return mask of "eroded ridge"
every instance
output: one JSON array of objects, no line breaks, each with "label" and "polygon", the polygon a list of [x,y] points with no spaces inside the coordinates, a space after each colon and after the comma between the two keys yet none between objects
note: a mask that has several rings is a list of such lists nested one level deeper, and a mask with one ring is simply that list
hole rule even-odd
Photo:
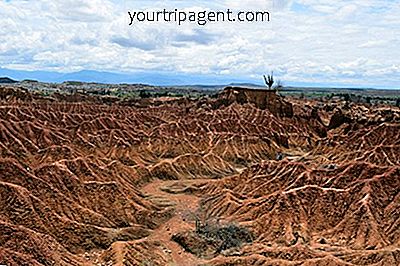
[{"label": "eroded ridge", "polygon": [[[93,96],[56,94],[49,98],[14,88],[0,88],[0,262],[9,265],[259,265],[397,265],[400,260],[400,195],[400,112],[398,108],[383,106],[374,107],[338,102],[321,102],[293,99],[283,99],[278,94],[266,100],[247,91],[236,99],[232,91],[224,91],[218,99],[169,99],[135,102],[112,100]],[[246,236],[246,241],[239,241],[240,245],[225,245],[223,236],[217,235],[231,229]],[[184,236],[202,240],[217,237],[216,251],[212,245],[191,247],[192,242]],[[215,220],[222,229],[202,226],[203,237],[196,235],[196,225]],[[184,247],[173,240],[178,234],[188,246]],[[212,228],[213,234],[204,233],[207,228]]]}]

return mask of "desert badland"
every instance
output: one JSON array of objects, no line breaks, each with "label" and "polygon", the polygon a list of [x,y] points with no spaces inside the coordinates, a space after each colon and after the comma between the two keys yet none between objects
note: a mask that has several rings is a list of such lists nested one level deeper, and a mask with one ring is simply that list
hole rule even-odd
[{"label": "desert badland", "polygon": [[274,91],[229,87],[214,96],[195,99],[163,97],[132,100],[73,92],[43,95],[14,86],[3,85],[0,89],[0,264],[9,265],[299,265],[382,266],[400,264],[400,108],[386,104],[357,103],[339,98],[321,101],[315,99],[284,97]]}]

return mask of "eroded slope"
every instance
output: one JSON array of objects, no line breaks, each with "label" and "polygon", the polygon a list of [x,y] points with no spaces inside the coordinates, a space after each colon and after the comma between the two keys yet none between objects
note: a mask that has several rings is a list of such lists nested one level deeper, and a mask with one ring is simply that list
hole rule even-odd
[{"label": "eroded slope", "polygon": [[[52,98],[39,97],[24,91],[3,88],[1,92],[0,119],[0,261],[12,265],[139,265],[149,263],[160,265],[234,264],[240,265],[395,265],[399,260],[399,186],[399,129],[399,110],[386,108],[369,109],[363,106],[346,106],[341,103],[318,103],[293,100],[293,114],[281,116],[258,108],[250,102],[231,102],[226,106],[218,104],[218,100],[181,100],[112,103],[96,97],[56,95]],[[206,258],[191,254],[170,239],[173,235],[195,230],[195,219],[207,220],[214,219],[237,223],[253,233],[254,241],[233,251],[218,252]]]}]

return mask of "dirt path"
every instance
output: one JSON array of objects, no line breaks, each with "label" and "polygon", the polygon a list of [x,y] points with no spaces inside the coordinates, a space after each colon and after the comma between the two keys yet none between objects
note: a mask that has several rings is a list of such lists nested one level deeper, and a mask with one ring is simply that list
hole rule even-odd
[{"label": "dirt path", "polygon": [[172,235],[188,230],[193,230],[195,226],[192,213],[196,211],[199,205],[200,198],[194,195],[179,193],[180,194],[169,193],[162,190],[163,187],[170,187],[177,184],[181,185],[184,181],[184,185],[192,185],[204,182],[204,180],[182,181],[165,181],[157,180],[140,189],[152,202],[161,206],[167,207],[169,206],[174,207],[175,213],[173,217],[154,231],[151,235],[146,238],[149,240],[157,240],[162,242],[167,248],[167,252],[171,254],[173,261],[171,265],[182,266],[189,266],[196,265],[206,262],[198,258],[192,254],[184,251],[182,247],[175,242],[171,240]]}]

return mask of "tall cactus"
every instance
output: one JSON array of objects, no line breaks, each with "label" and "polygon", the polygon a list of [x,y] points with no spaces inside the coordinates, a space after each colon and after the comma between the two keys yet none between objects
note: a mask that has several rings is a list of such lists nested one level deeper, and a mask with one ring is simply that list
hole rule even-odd
[{"label": "tall cactus", "polygon": [[274,83],[273,72],[271,72],[271,75],[266,75],[268,76],[263,75],[265,84],[266,84],[266,87],[267,85],[269,89],[271,89]]}]

